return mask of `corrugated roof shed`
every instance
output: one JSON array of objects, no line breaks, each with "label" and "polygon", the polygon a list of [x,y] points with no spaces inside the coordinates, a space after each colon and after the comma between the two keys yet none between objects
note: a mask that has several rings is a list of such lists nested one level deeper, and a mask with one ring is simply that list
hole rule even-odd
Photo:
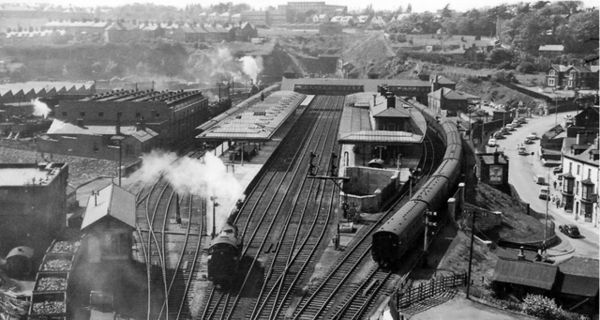
[{"label": "corrugated roof shed", "polygon": [[541,263],[527,261],[502,259],[497,260],[497,263],[494,272],[493,280],[496,281],[538,288],[547,290],[551,290],[555,281],[558,270],[558,266]]},{"label": "corrugated roof shed", "polygon": [[136,227],[135,212],[135,196],[117,185],[111,184],[98,192],[97,196],[90,196],[81,227],[81,230],[83,230],[104,218],[109,216],[118,220],[134,228]]}]

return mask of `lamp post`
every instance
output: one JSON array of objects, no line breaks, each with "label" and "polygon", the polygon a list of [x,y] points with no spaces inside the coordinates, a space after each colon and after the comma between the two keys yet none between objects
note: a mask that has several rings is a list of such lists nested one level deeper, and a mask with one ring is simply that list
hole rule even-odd
[{"label": "lamp post", "polygon": [[212,230],[211,239],[215,239],[214,238],[216,235],[216,207],[220,204],[216,202],[217,197],[215,196],[211,196],[210,199],[212,201],[213,205],[213,213],[212,226]]},{"label": "lamp post", "polygon": [[125,138],[125,137],[119,134],[116,135],[111,137],[111,141],[117,142],[119,151],[118,166],[118,185],[121,186],[122,171],[122,142]]}]

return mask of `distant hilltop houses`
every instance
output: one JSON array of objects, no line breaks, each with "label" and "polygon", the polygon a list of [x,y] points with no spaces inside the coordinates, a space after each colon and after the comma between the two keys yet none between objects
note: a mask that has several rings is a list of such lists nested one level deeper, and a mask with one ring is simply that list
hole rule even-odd
[{"label": "distant hilltop houses", "polygon": [[140,21],[101,21],[97,20],[89,21],[64,21],[49,21],[39,28],[15,29],[8,28],[6,32],[0,33],[0,38],[6,44],[18,44],[30,41],[35,41],[39,44],[45,40],[49,42],[58,42],[62,38],[78,40],[91,40],[97,42],[115,43],[162,38],[170,39],[181,42],[240,41],[248,41],[259,36],[255,26],[248,22],[242,22],[222,24],[216,23],[192,23],[170,22]]}]

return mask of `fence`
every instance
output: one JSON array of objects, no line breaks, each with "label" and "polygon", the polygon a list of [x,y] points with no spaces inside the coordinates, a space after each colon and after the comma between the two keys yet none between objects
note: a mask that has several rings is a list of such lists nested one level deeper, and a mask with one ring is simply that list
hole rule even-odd
[{"label": "fence", "polygon": [[428,283],[420,283],[419,286],[406,289],[400,292],[395,292],[397,305],[400,309],[406,307],[414,303],[434,296],[445,291],[449,288],[465,285],[467,276],[466,273],[465,273],[431,279]]}]

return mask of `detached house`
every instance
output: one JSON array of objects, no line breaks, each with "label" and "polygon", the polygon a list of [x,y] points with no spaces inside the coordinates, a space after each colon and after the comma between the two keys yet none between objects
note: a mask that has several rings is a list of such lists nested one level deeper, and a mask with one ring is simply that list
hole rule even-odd
[{"label": "detached house", "polygon": [[599,78],[598,74],[599,66],[574,66],[552,65],[547,74],[546,81],[547,86],[552,88],[559,89],[598,89],[598,84]]}]

